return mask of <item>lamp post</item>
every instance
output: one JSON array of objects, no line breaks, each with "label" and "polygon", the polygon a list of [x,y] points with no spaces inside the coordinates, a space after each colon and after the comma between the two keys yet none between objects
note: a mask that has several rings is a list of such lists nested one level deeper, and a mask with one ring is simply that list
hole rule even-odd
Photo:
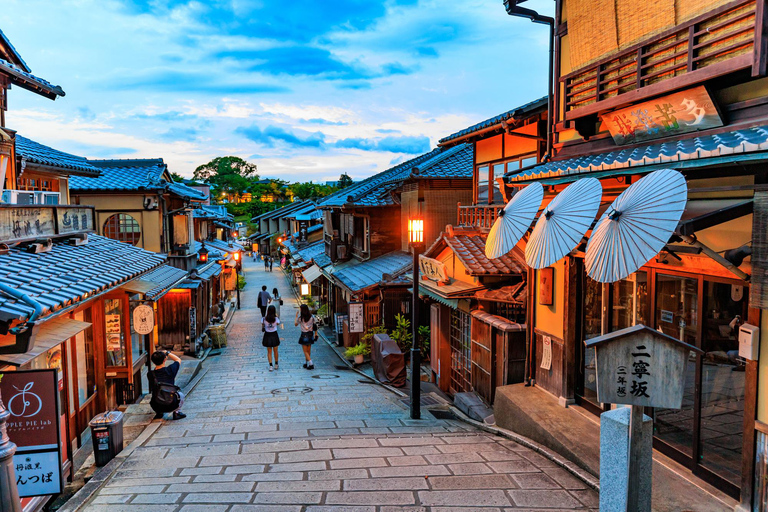
[{"label": "lamp post", "polygon": [[203,264],[208,262],[208,255],[209,251],[205,248],[204,240],[201,247],[198,251],[198,261]]},{"label": "lamp post", "polygon": [[13,462],[13,457],[16,451],[16,445],[11,442],[7,434],[6,422],[11,413],[3,406],[2,397],[0,397],[0,512],[21,512],[21,507]]},{"label": "lamp post", "polygon": [[419,308],[419,250],[422,249],[424,242],[424,221],[420,218],[413,218],[408,220],[408,226],[409,244],[412,250],[413,256],[413,286],[412,309],[412,337],[411,360],[411,374],[410,419],[420,419],[420,364],[421,356],[418,336]]}]

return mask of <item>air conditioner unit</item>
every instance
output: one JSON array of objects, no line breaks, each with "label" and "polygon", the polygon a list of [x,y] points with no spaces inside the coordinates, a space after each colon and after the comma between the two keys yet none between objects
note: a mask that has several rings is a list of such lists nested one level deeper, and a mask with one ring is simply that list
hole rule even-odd
[{"label": "air conditioner unit", "polygon": [[36,204],[55,205],[60,204],[60,193],[56,192],[36,192]]},{"label": "air conditioner unit", "polygon": [[2,196],[2,202],[9,204],[13,204],[24,205],[35,204],[35,192],[30,192],[14,190],[4,190]]}]

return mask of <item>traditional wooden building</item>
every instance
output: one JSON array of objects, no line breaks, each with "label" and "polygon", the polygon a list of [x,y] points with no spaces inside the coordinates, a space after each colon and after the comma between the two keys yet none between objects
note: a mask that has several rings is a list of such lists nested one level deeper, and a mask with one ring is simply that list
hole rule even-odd
[{"label": "traditional wooden building", "polygon": [[[702,349],[703,354],[692,356],[685,375],[686,393],[682,410],[647,410],[654,422],[654,447],[691,469],[696,475],[740,500],[743,510],[765,508],[766,449],[768,437],[768,386],[760,385],[758,361],[739,356],[738,328],[743,322],[762,327],[761,357],[766,357],[765,272],[763,194],[768,144],[766,2],[750,0],[701,2],[669,1],[644,11],[628,0],[612,1],[560,0],[556,1],[555,76],[551,161],[506,173],[504,186],[511,191],[537,180],[545,186],[545,204],[570,183],[586,176],[599,178],[603,189],[601,213],[616,196],[644,175],[659,168],[682,171],[688,186],[688,205],[679,226],[663,251],[631,276],[613,284],[601,284],[586,277],[583,244],[555,265],[529,274],[529,323],[530,378],[562,405],[576,402],[598,414],[612,405],[597,402],[594,357],[583,341],[640,322]],[[705,255],[692,240],[726,256],[730,269]],[[553,284],[553,294],[542,294],[542,278]],[[507,2],[511,14],[518,2]],[[542,369],[544,356],[552,363]]]}]

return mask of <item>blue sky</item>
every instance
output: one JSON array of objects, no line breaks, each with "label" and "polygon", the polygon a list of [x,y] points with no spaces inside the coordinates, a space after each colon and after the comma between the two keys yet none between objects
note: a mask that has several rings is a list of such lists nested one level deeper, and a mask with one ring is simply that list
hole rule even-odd
[{"label": "blue sky", "polygon": [[[291,180],[332,180],[345,171],[358,180],[434,147],[442,137],[546,94],[547,27],[506,15],[502,0],[215,0],[196,1],[182,0],[3,0],[4,19],[14,23],[0,27],[37,75],[63,87],[68,95],[53,102],[15,87],[10,93],[7,126],[39,142],[91,158],[164,158],[172,170],[190,177],[195,167],[217,156],[236,155],[258,164],[260,175]],[[531,0],[526,5],[549,14],[555,4],[550,0]]]}]

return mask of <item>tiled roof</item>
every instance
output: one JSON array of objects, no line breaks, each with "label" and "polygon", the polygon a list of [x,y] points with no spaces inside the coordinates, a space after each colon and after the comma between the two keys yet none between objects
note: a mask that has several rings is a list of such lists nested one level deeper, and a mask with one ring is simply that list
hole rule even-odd
[{"label": "tiled roof", "polygon": [[489,301],[510,303],[523,306],[527,303],[527,281],[522,281],[517,284],[506,286],[496,289],[484,289],[476,292],[475,297],[479,300],[485,300]]},{"label": "tiled roof", "polygon": [[183,198],[188,198],[191,200],[196,200],[203,201],[209,197],[202,192],[196,189],[183,184],[184,183],[172,182],[167,184],[167,190],[171,193]]},{"label": "tiled roof", "polygon": [[448,149],[438,148],[386,170],[327,197],[320,202],[320,206],[330,207],[351,204],[359,206],[389,206],[397,204],[393,192],[402,185],[405,180],[421,178],[444,179],[472,179],[474,154],[472,145],[462,144]]},{"label": "tiled roof", "polygon": [[325,254],[325,242],[321,240],[305,247],[299,250],[295,253],[297,257],[307,262],[313,261],[316,257],[322,254]]},{"label": "tiled roof", "polygon": [[0,40],[4,42],[10,53],[11,60],[17,60],[17,66],[27,72],[32,71],[12,44],[5,34],[0,29]]},{"label": "tiled roof", "polygon": [[[157,267],[165,262],[166,257],[122,242],[91,234],[86,245],[76,246],[55,240],[50,251],[36,254],[28,252],[21,246],[11,247],[8,253],[0,256],[0,282],[26,294],[44,306],[43,316],[102,292],[106,291]],[[34,311],[29,305],[0,293],[0,319],[27,319]]]},{"label": "tiled roof", "polygon": [[293,212],[303,208],[307,206],[307,203],[312,203],[308,199],[303,201],[293,202],[281,207],[252,218],[252,222],[254,222],[265,219],[276,218],[281,218]]},{"label": "tiled roof", "polygon": [[652,143],[648,145],[617,149],[613,151],[550,162],[505,175],[508,181],[513,182],[582,174],[603,171],[634,168],[659,164],[674,167],[676,162],[684,163],[688,161],[748,153],[768,150],[768,126],[759,126],[722,133],[698,136],[676,141]]},{"label": "tiled roof", "polygon": [[295,256],[298,252],[298,248],[296,244],[289,238],[288,238],[280,243],[288,250],[290,254]]},{"label": "tiled roof", "polygon": [[220,264],[216,262],[212,262],[198,269],[198,276],[202,279],[206,280],[212,277],[217,276],[222,272],[222,268]]},{"label": "tiled roof", "polygon": [[166,168],[162,159],[117,159],[115,160],[89,160],[90,163],[101,171],[101,177],[94,179],[76,177],[71,179],[69,185],[72,191],[109,191],[120,190],[133,191],[150,189],[155,190],[163,188],[167,182],[162,179]]},{"label": "tiled roof", "polygon": [[17,134],[15,138],[16,140],[15,147],[17,155],[28,162],[36,164],[54,167],[91,177],[92,178],[86,178],[78,176],[72,176],[72,180],[83,179],[97,180],[99,175],[99,169],[94,166],[83,157],[70,154],[49,147]]},{"label": "tiled roof", "polygon": [[462,130],[440,140],[439,144],[445,144],[464,136],[474,133],[501,123],[502,122],[514,118],[522,118],[530,115],[537,110],[542,109],[546,109],[549,97],[545,96],[504,113],[491,118]]},{"label": "tiled roof", "polygon": [[319,254],[313,258],[315,259],[313,260],[315,264],[322,268],[326,267],[332,264],[330,257],[323,252],[322,254]]},{"label": "tiled roof", "polygon": [[218,250],[224,253],[232,253],[240,251],[242,252],[245,249],[240,245],[233,242],[227,242],[217,239],[212,240],[206,240],[205,242],[207,249],[213,248]]},{"label": "tiled roof", "polygon": [[167,264],[165,264],[141,276],[141,281],[151,281],[159,285],[144,294],[145,299],[153,300],[168,290],[168,289],[188,276],[187,272],[183,270]]},{"label": "tiled roof", "polygon": [[517,248],[497,259],[488,259],[485,254],[485,246],[487,235],[472,229],[453,228],[452,231],[442,234],[424,254],[435,258],[439,253],[443,245],[449,247],[456,255],[465,267],[468,275],[506,275],[523,274],[527,272],[527,267],[524,256]]},{"label": "tiled roof", "polygon": [[332,270],[332,279],[352,292],[357,292],[376,285],[383,280],[383,274],[393,274],[401,271],[410,266],[412,262],[412,255],[401,251],[395,251],[373,259],[361,262],[355,261],[351,261],[339,268]]},{"label": "tiled roof", "polygon": [[3,59],[0,59],[0,72],[7,74],[9,76],[11,83],[20,87],[42,95],[54,100],[58,96],[66,96],[62,88],[32,74]]},{"label": "tiled roof", "polygon": [[201,209],[211,213],[211,214],[215,215],[219,218],[227,218],[234,219],[234,214],[229,213],[225,205],[202,205]]},{"label": "tiled roof", "polygon": [[310,226],[307,230],[307,234],[309,234],[323,229],[323,225],[321,222],[320,224],[316,224],[312,226]]}]

